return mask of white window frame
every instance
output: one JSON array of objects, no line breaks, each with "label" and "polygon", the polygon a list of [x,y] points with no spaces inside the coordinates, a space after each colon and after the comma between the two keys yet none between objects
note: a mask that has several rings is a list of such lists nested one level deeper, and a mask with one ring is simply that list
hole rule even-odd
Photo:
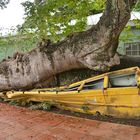
[{"label": "white window frame", "polygon": [[[140,57],[140,42],[129,42],[131,43],[126,43],[124,44],[125,48],[125,52],[127,56]],[[136,48],[134,48],[134,45],[136,45]],[[128,53],[129,51],[129,55]],[[129,48],[129,49],[128,50],[128,48]]]}]

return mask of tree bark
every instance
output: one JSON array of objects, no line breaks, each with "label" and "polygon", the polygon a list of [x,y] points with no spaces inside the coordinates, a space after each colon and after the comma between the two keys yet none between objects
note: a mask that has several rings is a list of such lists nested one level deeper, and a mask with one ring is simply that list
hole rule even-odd
[{"label": "tree bark", "polygon": [[83,32],[75,33],[69,36],[62,41],[56,43],[52,43],[48,41],[45,42],[30,52],[25,54],[17,53],[14,57],[10,59],[0,63],[0,91],[15,89],[13,90],[22,90],[30,88],[34,88],[36,84],[41,83],[44,81],[48,80],[53,76],[59,73],[73,69],[86,68],[86,67],[95,70],[109,70],[113,66],[119,64],[119,58],[116,51],[118,44],[118,39],[121,32],[130,18],[130,13],[132,8],[135,4],[137,0],[107,0],[106,4],[106,8],[100,20],[97,25],[93,26],[88,30]]}]

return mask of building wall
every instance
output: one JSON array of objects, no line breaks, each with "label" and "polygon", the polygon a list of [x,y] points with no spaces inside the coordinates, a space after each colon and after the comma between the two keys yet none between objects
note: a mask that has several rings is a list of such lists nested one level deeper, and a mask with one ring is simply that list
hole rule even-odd
[{"label": "building wall", "polygon": [[[120,38],[119,45],[117,50],[120,55],[128,55],[126,52],[126,50],[129,45],[129,44],[133,47],[135,45],[137,45],[137,51],[140,51],[139,48],[140,50],[140,29],[135,27],[131,27],[131,29],[126,29],[128,28],[124,29],[125,30],[121,33]],[[137,55],[132,55],[130,56],[137,57],[139,56],[140,58],[140,53],[137,53]]]},{"label": "building wall", "polygon": [[0,60],[7,58],[8,56],[12,57],[15,52],[24,52],[22,53],[30,51],[32,49],[36,46],[36,41],[32,39],[23,38],[19,38],[21,39],[15,37],[10,40],[5,41],[7,40],[6,39],[4,40],[5,39],[2,40],[1,38],[0,43]]}]

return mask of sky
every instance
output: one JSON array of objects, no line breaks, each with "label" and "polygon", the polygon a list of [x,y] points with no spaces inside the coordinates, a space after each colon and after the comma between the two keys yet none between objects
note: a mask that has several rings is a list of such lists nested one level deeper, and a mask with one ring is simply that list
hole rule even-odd
[{"label": "sky", "polygon": [[[3,35],[8,33],[5,33],[9,31],[7,30],[13,27],[15,27],[19,24],[20,26],[24,21],[23,16],[24,18],[24,8],[20,3],[27,1],[25,0],[10,0],[10,3],[6,6],[8,7],[2,10],[0,9],[0,31]],[[2,28],[3,30],[2,32],[1,30]],[[32,1],[34,0],[29,0]]]}]

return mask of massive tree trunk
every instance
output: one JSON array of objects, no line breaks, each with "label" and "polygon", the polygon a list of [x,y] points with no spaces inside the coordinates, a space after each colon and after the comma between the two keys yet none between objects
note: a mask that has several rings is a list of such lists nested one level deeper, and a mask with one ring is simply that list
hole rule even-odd
[{"label": "massive tree trunk", "polygon": [[99,22],[88,30],[83,32],[75,33],[69,36],[62,41],[55,43],[46,42],[30,52],[26,54],[18,54],[10,59],[0,63],[0,90],[22,89],[33,88],[37,84],[50,79],[52,76],[65,71],[78,68],[82,68],[87,67],[94,70],[105,70],[109,69],[113,65],[119,64],[119,58],[116,51],[118,44],[118,39],[121,32],[130,18],[130,13],[132,8],[136,2],[136,0],[108,0],[106,3],[106,8]]}]

